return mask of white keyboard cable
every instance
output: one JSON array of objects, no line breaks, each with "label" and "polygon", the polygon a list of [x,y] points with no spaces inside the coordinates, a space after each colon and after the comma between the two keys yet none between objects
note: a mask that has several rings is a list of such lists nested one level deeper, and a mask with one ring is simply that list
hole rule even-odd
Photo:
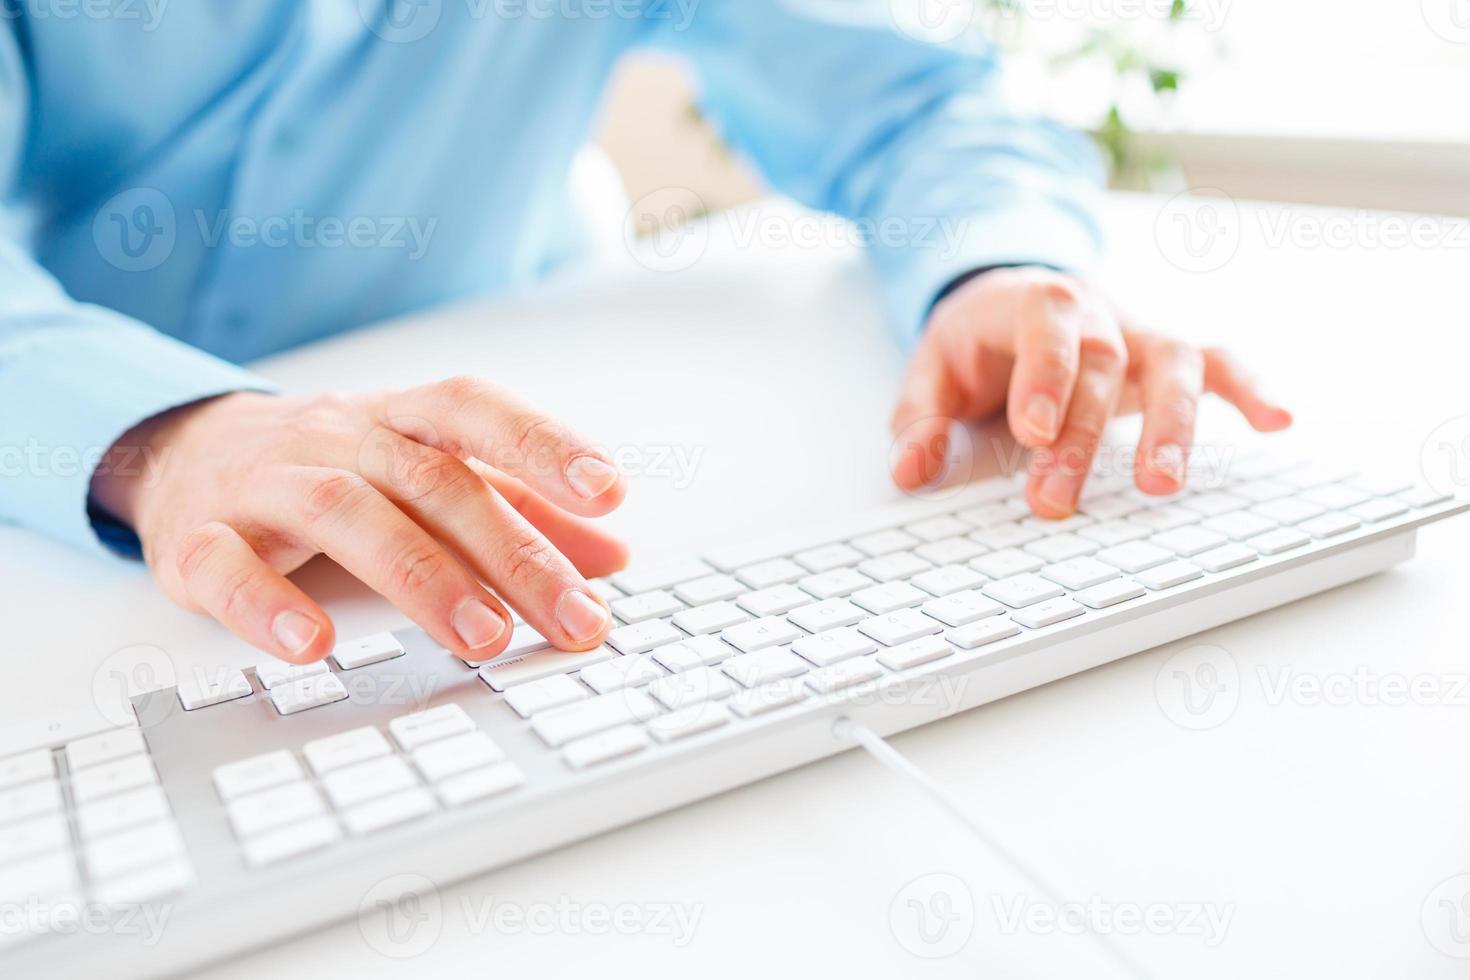
[{"label": "white keyboard cable", "polygon": [[[1062,906],[1058,890],[1050,885],[1042,876],[990,835],[970,815],[962,804],[941,785],[921,770],[875,732],[844,717],[840,717],[833,724],[832,733],[839,741],[855,743],[886,768],[914,784],[927,797],[945,811],[986,848],[1057,908]],[[1089,933],[1104,953],[1128,975],[1141,980],[1152,980],[1152,974],[1134,960],[1108,935],[1089,929]]]}]

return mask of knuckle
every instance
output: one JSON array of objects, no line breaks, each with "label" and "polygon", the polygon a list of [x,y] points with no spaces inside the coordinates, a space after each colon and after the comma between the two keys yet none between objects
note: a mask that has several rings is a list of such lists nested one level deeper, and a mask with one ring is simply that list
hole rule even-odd
[{"label": "knuckle", "polygon": [[435,385],[437,393],[447,404],[452,409],[459,407],[466,403],[475,401],[493,394],[494,388],[482,379],[472,375],[456,375],[442,380]]},{"label": "knuckle", "polygon": [[1171,431],[1185,431],[1193,429],[1197,414],[1197,401],[1193,398],[1182,395],[1165,399],[1151,408],[1156,422],[1166,427]]},{"label": "knuckle", "polygon": [[1077,353],[1069,346],[1057,339],[1051,339],[1031,349],[1028,356],[1032,370],[1045,377],[1054,381],[1069,377],[1075,372],[1077,364]]},{"label": "knuckle", "polygon": [[366,499],[374,490],[360,475],[346,471],[329,471],[313,477],[306,490],[304,499],[305,517],[307,524],[312,526],[348,515]]},{"label": "knuckle", "polygon": [[221,529],[219,525],[211,523],[199,527],[189,532],[180,540],[176,554],[175,562],[176,570],[181,580],[188,582],[197,576],[212,560],[219,546]]},{"label": "knuckle", "polygon": [[218,619],[228,622],[239,622],[246,618],[254,604],[254,600],[260,591],[260,581],[259,574],[251,569],[241,567],[232,569],[224,578],[219,590],[220,600]]},{"label": "knuckle", "polygon": [[1097,368],[1110,374],[1121,374],[1126,368],[1128,357],[1127,350],[1121,338],[1112,334],[1099,334],[1086,337],[1082,343],[1084,354],[1089,362]]},{"label": "knuckle", "polygon": [[406,462],[396,481],[395,491],[405,502],[415,502],[435,495],[456,494],[464,488],[466,482],[462,464],[451,455],[431,450],[417,453]]},{"label": "knuckle", "polygon": [[547,541],[538,534],[527,531],[509,542],[502,559],[505,579],[512,586],[526,587],[551,572],[555,564],[555,553]]},{"label": "knuckle", "polygon": [[412,593],[424,588],[441,577],[448,568],[448,559],[444,552],[436,547],[416,544],[400,550],[387,564],[389,583],[396,593],[407,592]]}]

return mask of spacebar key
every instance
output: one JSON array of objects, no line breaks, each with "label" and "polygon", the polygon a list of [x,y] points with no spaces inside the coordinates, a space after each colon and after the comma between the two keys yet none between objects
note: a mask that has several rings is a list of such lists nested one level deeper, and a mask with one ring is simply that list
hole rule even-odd
[{"label": "spacebar key", "polygon": [[572,740],[622,725],[645,721],[660,712],[658,706],[642,691],[630,689],[593,697],[575,704],[536,714],[532,720],[532,728],[550,747],[557,748]]},{"label": "spacebar key", "polygon": [[568,652],[551,649],[539,650],[518,658],[490,661],[479,668],[479,677],[496,692],[503,692],[509,687],[558,674],[564,674],[608,660],[615,654],[606,646],[600,646],[594,650],[582,652]]}]

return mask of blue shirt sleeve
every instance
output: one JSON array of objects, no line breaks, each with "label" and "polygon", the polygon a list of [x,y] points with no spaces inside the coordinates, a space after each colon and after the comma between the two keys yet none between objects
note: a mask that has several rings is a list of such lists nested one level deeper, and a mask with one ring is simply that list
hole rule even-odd
[{"label": "blue shirt sleeve", "polygon": [[[88,515],[89,486],[98,463],[109,447],[132,426],[165,410],[211,396],[242,389],[266,390],[271,386],[249,372],[166,337],[143,324],[106,309],[73,301],[28,252],[19,216],[17,174],[27,135],[28,82],[12,29],[0,30],[0,188],[5,193],[0,215],[0,521],[26,526],[85,548],[104,550]],[[157,461],[134,460],[140,468]]]},{"label": "blue shirt sleeve", "polygon": [[973,269],[1029,263],[1086,273],[1101,251],[1101,233],[1093,211],[1102,173],[1098,156],[1087,137],[1009,108],[1003,95],[997,58],[990,48],[940,46],[906,37],[886,21],[840,20],[803,11],[857,9],[859,4],[820,4],[813,0],[743,0],[702,4],[687,22],[662,25],[652,43],[689,57],[699,80],[701,106],[733,147],[748,154],[775,187],[807,206],[854,220],[869,241],[888,315],[904,342],[916,341],[933,303],[949,284]]}]

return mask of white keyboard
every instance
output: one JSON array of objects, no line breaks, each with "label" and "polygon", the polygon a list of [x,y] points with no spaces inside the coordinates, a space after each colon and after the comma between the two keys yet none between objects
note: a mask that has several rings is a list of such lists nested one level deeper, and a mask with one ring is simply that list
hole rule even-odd
[{"label": "white keyboard", "polygon": [[[505,654],[469,667],[413,629],[342,644],[328,661],[298,669],[279,664],[184,678],[176,687],[135,699],[136,728],[0,736],[0,969],[8,977],[106,968],[112,977],[170,972],[355,912],[364,893],[384,876],[409,869],[443,884],[843,750],[831,727],[843,715],[887,735],[1372,573],[1411,556],[1417,526],[1464,510],[1468,505],[1410,481],[1257,456],[1217,472],[1192,471],[1187,491],[1169,498],[1144,496],[1122,480],[1094,479],[1077,517],[1051,522],[1029,516],[1016,479],[987,480],[948,500],[912,502],[809,541],[747,546],[661,568],[628,570],[598,584],[618,620],[606,645],[587,653],[557,652],[522,623]],[[68,928],[82,914],[113,922],[154,903],[169,903],[171,928],[146,942],[136,930]]]}]

